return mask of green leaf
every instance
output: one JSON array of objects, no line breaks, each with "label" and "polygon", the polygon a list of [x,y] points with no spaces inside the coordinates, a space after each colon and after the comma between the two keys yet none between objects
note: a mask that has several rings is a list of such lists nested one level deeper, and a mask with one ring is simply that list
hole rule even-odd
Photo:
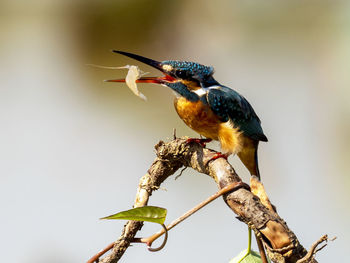
[{"label": "green leaf", "polygon": [[[247,251],[248,250],[242,250],[239,255],[232,259],[229,263],[262,263],[262,261],[259,253],[256,252],[252,250],[250,252],[245,258],[244,256],[246,255]],[[268,261],[270,262],[269,259]]]},{"label": "green leaf", "polygon": [[164,223],[166,217],[167,211],[165,208],[163,208],[152,206],[143,206],[145,207],[141,207],[123,211],[100,219],[121,219],[126,220],[143,221],[152,222],[162,224]]}]

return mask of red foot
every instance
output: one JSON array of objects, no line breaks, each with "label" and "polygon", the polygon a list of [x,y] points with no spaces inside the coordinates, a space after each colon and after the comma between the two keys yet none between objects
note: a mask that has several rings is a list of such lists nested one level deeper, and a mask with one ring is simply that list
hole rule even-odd
[{"label": "red foot", "polygon": [[229,155],[228,154],[224,154],[220,152],[217,152],[210,160],[210,161],[215,160],[219,158],[223,158],[227,160],[227,159]]},{"label": "red foot", "polygon": [[187,138],[187,143],[192,143],[194,142],[199,144],[203,147],[206,147],[206,143],[210,142],[213,140],[209,138],[202,139],[200,138],[189,138],[188,140]]}]

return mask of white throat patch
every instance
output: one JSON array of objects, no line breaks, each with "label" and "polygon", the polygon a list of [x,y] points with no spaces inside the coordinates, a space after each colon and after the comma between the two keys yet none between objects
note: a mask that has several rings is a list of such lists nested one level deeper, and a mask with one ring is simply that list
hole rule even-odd
[{"label": "white throat patch", "polygon": [[213,85],[215,86],[211,86],[206,88],[202,88],[192,91],[193,92],[197,94],[198,96],[202,96],[207,94],[207,92],[211,89],[221,89],[221,87],[217,85]]},{"label": "white throat patch", "polygon": [[207,90],[203,88],[202,88],[192,91],[198,95],[198,96],[202,96],[207,94]]}]

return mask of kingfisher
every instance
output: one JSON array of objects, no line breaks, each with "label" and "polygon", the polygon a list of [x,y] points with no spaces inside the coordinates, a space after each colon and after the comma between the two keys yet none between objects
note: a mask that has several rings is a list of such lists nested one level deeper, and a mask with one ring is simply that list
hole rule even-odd
[{"label": "kingfisher", "polygon": [[[263,131],[261,125],[261,121],[248,101],[240,94],[236,91],[219,83],[213,78],[214,70],[213,66],[207,66],[194,62],[171,60],[167,60],[161,62],[138,55],[122,51],[112,50],[114,52],[131,58],[155,68],[164,74],[160,77],[141,77],[135,81],[139,83],[154,83],[166,86],[173,90],[176,94],[174,104],[177,113],[182,120],[192,129],[201,135],[207,138],[206,141],[215,140],[220,142],[221,150],[217,157],[227,157],[232,154],[237,154],[240,159],[252,176],[256,176],[260,180],[260,174],[258,164],[258,146],[260,141],[267,142],[268,140]],[[125,82],[124,79],[106,80],[112,82]]]}]

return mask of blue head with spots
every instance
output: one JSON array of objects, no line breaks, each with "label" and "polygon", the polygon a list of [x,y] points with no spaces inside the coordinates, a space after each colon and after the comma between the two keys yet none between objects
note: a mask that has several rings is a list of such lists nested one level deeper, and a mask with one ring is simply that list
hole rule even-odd
[{"label": "blue head with spots", "polygon": [[165,73],[177,79],[179,79],[187,81],[196,81],[201,82],[206,80],[212,78],[214,71],[213,67],[200,64],[199,63],[183,61],[177,61],[167,60],[169,61],[165,61],[161,62],[162,69],[163,69]]}]

